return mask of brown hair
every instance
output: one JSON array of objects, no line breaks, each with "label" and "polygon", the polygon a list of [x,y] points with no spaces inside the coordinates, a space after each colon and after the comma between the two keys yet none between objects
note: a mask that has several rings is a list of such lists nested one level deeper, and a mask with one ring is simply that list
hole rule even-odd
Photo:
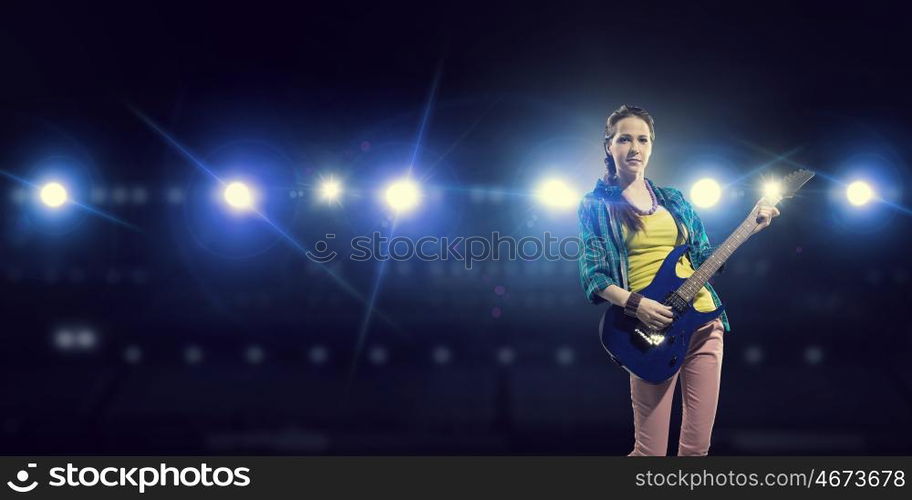
[{"label": "brown hair", "polygon": [[[608,147],[617,132],[617,123],[621,120],[628,117],[637,117],[646,122],[650,131],[650,140],[654,142],[655,138],[655,131],[653,118],[645,109],[634,106],[622,105],[609,116],[606,122],[603,145],[606,155],[605,161],[607,172],[604,178],[605,182],[611,185],[618,185],[617,168]],[[614,217],[618,217],[628,230],[635,232],[643,229],[644,225],[631,205],[625,201],[609,204],[609,209]]]}]

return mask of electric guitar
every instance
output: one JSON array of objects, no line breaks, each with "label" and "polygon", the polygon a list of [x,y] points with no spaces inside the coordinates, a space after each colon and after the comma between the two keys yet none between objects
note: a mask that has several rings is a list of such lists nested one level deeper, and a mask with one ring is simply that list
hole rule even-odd
[{"label": "electric guitar", "polygon": [[785,177],[773,192],[767,193],[738,227],[688,279],[677,277],[676,264],[690,246],[686,245],[676,246],[664,260],[652,282],[639,292],[642,296],[671,307],[674,318],[670,325],[662,329],[648,327],[636,318],[625,315],[623,307],[612,305],[604,312],[599,327],[602,344],[613,360],[628,371],[649,382],[657,384],[673,376],[681,368],[692,334],[697,328],[721,315],[724,305],[711,312],[699,312],[694,309],[693,302],[701,289],[737,248],[747,240],[759,224],[756,215],[758,208],[764,201],[774,206],[783,199],[793,197],[798,190],[814,176],[814,172],[800,168]]}]

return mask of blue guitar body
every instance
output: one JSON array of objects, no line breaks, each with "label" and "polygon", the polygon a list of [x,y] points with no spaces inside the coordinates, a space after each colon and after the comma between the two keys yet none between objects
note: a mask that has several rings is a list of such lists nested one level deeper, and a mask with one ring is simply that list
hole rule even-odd
[{"label": "blue guitar body", "polygon": [[721,315],[725,307],[720,307],[711,312],[697,312],[691,304],[675,303],[671,296],[686,279],[676,276],[676,263],[689,248],[685,244],[677,247],[666,257],[652,282],[639,293],[645,297],[672,306],[675,317],[671,325],[661,332],[651,331],[637,319],[625,315],[622,307],[612,305],[603,314],[599,327],[602,344],[614,361],[633,374],[649,382],[657,384],[670,378],[680,369],[693,333],[697,328]]}]

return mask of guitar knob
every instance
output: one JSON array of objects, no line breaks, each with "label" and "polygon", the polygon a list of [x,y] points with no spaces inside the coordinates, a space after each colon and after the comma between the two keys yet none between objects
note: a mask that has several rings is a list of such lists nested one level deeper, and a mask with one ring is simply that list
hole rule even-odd
[{"label": "guitar knob", "polygon": [[674,356],[670,361],[669,366],[675,366],[675,365],[677,361],[677,356]]}]

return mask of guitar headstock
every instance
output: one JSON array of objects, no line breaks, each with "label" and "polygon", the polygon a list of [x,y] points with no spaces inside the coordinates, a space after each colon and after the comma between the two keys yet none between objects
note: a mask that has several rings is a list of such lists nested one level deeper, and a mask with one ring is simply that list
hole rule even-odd
[{"label": "guitar headstock", "polygon": [[794,197],[797,192],[816,174],[813,171],[802,168],[792,172],[780,181],[771,181],[764,186],[764,199],[769,203],[773,205],[777,204],[783,199]]}]

